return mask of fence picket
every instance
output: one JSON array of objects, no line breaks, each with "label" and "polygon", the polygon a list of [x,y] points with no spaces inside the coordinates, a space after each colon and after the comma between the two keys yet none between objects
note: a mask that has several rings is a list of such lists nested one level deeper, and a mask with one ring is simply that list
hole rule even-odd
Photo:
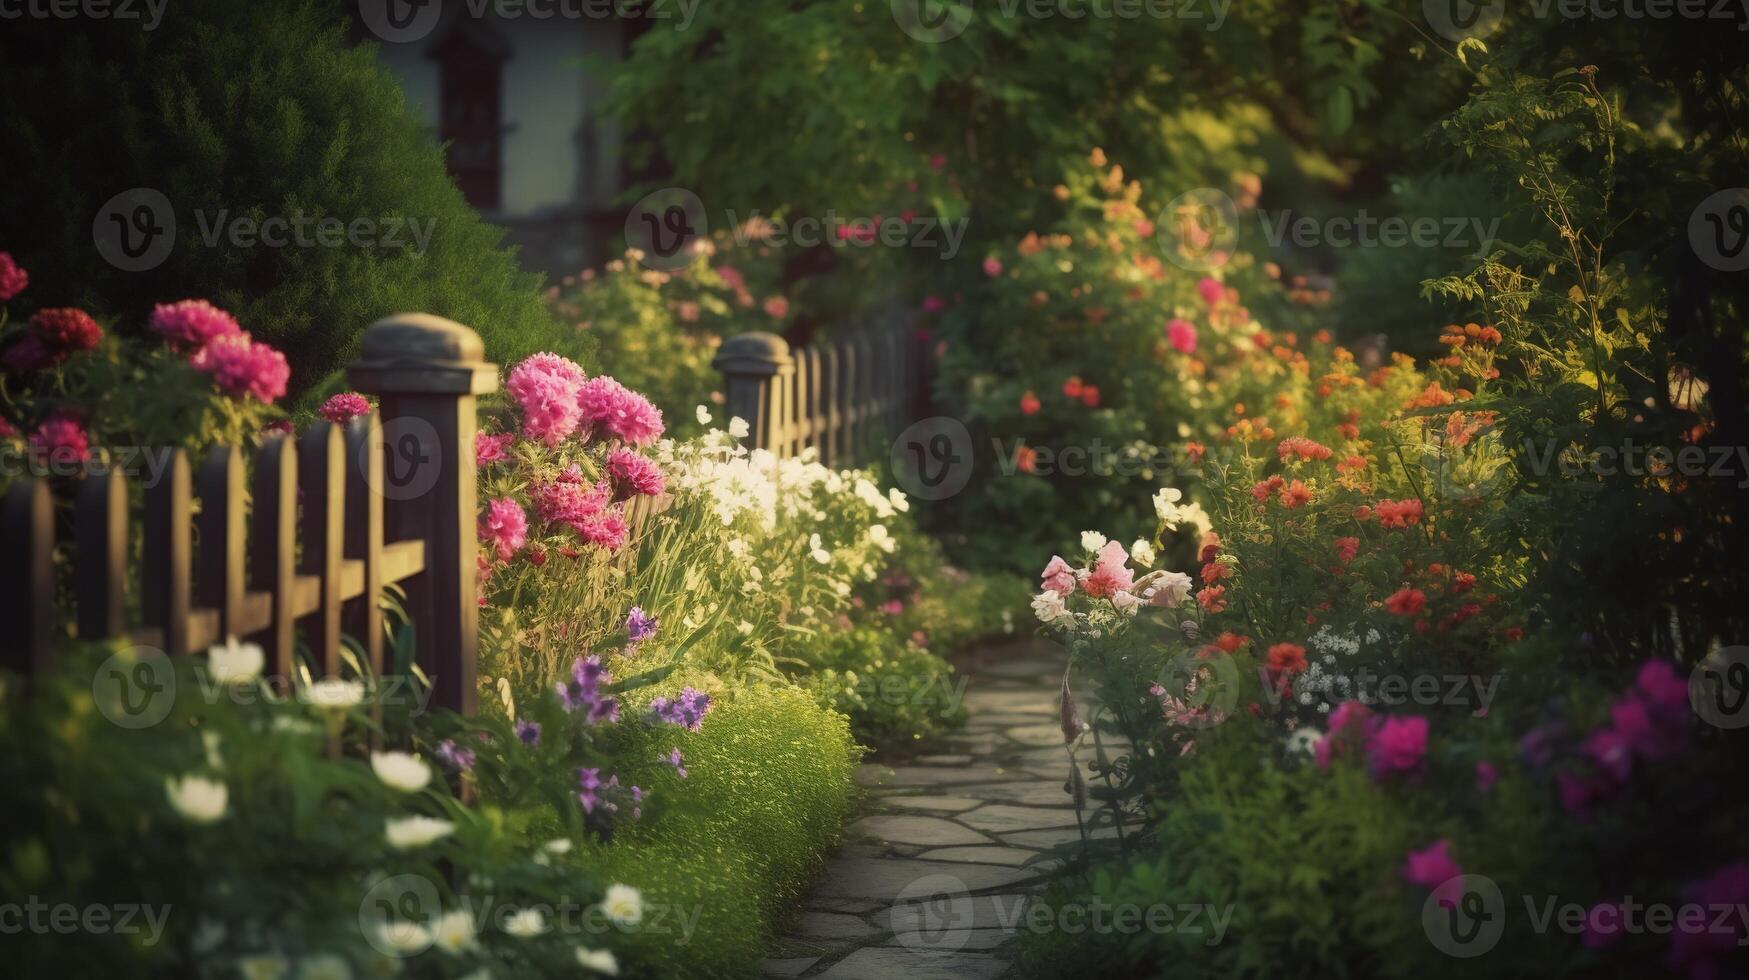
[{"label": "fence picket", "polygon": [[245,477],[241,450],[228,446],[217,446],[210,451],[202,465],[198,479],[198,491],[200,499],[198,573],[196,601],[217,611],[217,630],[221,636],[237,636],[244,617],[245,573]]},{"label": "fence picket", "polygon": [[265,651],[269,676],[291,680],[294,651],[293,589],[296,527],[297,463],[295,447],[290,436],[279,435],[268,438],[256,453],[253,506],[253,525],[249,555],[251,586],[269,595],[268,620],[258,638]]},{"label": "fence picket", "polygon": [[128,555],[128,495],[125,477],[119,470],[90,471],[78,484],[75,508],[75,577],[78,636],[83,640],[99,641],[122,636],[126,633],[126,602]]},{"label": "fence picket", "polygon": [[142,563],[142,609],[145,625],[156,630],[156,646],[173,655],[190,650],[191,626],[192,544],[191,540],[192,510],[190,465],[185,450],[177,449],[170,454],[169,463],[159,482],[145,488]]},{"label": "fence picket", "polygon": [[380,602],[383,585],[383,499],[377,489],[383,485],[382,429],[375,412],[349,421],[345,434],[345,506],[344,553],[349,565],[356,563],[356,591],[350,578],[344,593],[349,598],[343,603],[342,628],[362,645],[371,673],[380,676],[383,671],[383,619]]},{"label": "fence picket", "polygon": [[298,455],[298,483],[301,491],[303,535],[299,574],[315,579],[314,609],[305,616],[305,642],[322,676],[338,675],[340,665],[341,605],[341,570],[344,541],[344,453],[342,436],[336,426],[324,421],[313,424],[301,437]]},{"label": "fence picket", "polygon": [[52,501],[46,480],[33,477],[15,482],[6,495],[0,517],[0,550],[6,557],[0,565],[0,615],[4,615],[7,629],[15,634],[15,642],[0,644],[0,665],[26,673],[47,665],[53,622],[54,587],[53,568],[54,531]]}]

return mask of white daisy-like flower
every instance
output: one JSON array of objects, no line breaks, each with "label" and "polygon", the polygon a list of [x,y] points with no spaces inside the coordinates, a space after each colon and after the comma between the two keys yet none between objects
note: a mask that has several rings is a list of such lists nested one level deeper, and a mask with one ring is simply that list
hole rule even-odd
[{"label": "white daisy-like flower", "polygon": [[616,958],[610,950],[592,950],[581,946],[576,948],[575,955],[577,962],[586,969],[609,976],[617,977],[619,973],[619,966]]},{"label": "white daisy-like flower", "polygon": [[1322,738],[1324,733],[1316,727],[1306,726],[1297,729],[1289,735],[1286,743],[1288,751],[1293,754],[1310,755],[1314,753],[1317,744]]},{"label": "white daisy-like flower", "polygon": [[409,793],[421,791],[430,783],[432,769],[416,755],[397,751],[384,752],[372,752],[370,765],[380,781],[397,791]]},{"label": "white daisy-like flower", "polygon": [[897,546],[897,541],[890,534],[885,526],[877,524],[870,527],[867,532],[870,542],[886,553],[892,554]]},{"label": "white daisy-like flower", "polygon": [[185,819],[194,824],[211,824],[222,818],[226,813],[228,802],[228,790],[225,783],[196,775],[187,775],[180,779],[170,778],[166,779],[166,793],[172,808]]},{"label": "white daisy-like flower", "polygon": [[1157,558],[1156,552],[1150,543],[1145,539],[1137,539],[1131,546],[1129,552],[1131,558],[1140,566],[1151,566]]},{"label": "white daisy-like flower", "polygon": [[642,894],[635,887],[623,884],[613,884],[608,887],[601,902],[602,909],[611,922],[624,926],[634,926],[641,922],[643,917]]},{"label": "white daisy-like flower", "polygon": [[539,909],[528,908],[519,910],[506,917],[503,926],[503,931],[514,938],[527,939],[538,936],[546,932],[547,926],[544,915]]},{"label": "white daisy-like flower", "polygon": [[1100,532],[1090,530],[1082,532],[1080,540],[1083,549],[1089,553],[1096,553],[1108,543],[1107,537]]},{"label": "white daisy-like flower", "polygon": [[703,425],[707,425],[712,421],[712,417],[708,408],[704,404],[696,405],[695,414],[698,424]]},{"label": "white daisy-like flower", "polygon": [[433,924],[431,930],[432,944],[437,948],[453,955],[475,948],[477,943],[474,921],[472,916],[467,910],[456,910],[441,914]]},{"label": "white daisy-like flower", "polygon": [[390,846],[396,850],[403,851],[424,847],[453,833],[457,826],[451,821],[421,815],[386,819],[385,836]]},{"label": "white daisy-like flower", "polygon": [[252,681],[260,677],[265,665],[265,653],[260,645],[252,643],[241,643],[233,636],[228,638],[226,644],[211,646],[208,651],[208,672],[217,684],[240,684]]},{"label": "white daisy-like flower", "polygon": [[300,701],[322,710],[343,711],[358,706],[362,701],[365,693],[363,684],[359,681],[334,678],[326,678],[304,686],[299,693]]},{"label": "white daisy-like flower", "polygon": [[908,497],[897,488],[890,488],[888,492],[888,498],[891,505],[894,509],[900,512],[908,512],[910,508]]},{"label": "white daisy-like flower", "polygon": [[737,439],[746,438],[750,431],[748,422],[744,419],[737,417],[730,419],[728,432],[732,437]]}]

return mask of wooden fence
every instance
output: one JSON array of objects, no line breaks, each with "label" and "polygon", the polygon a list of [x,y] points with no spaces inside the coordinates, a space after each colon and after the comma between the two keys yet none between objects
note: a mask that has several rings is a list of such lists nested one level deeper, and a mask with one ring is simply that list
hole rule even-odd
[{"label": "wooden fence", "polygon": [[137,628],[129,626],[129,485],[124,473],[96,469],[68,482],[27,477],[11,487],[0,510],[0,619],[16,642],[0,649],[0,665],[26,672],[42,669],[65,619],[56,615],[54,491],[70,495],[75,632],[82,641],[120,638],[172,654],[192,653],[232,636],[258,641],[267,652],[269,674],[288,680],[294,676],[294,645],[300,635],[320,675],[339,674],[342,631],[362,645],[373,671],[383,670],[382,587],[396,582],[404,590],[420,665],[432,680],[436,705],[470,714],[476,705],[476,396],[496,390],[497,374],[474,331],[438,317],[411,314],[387,318],[364,332],[360,358],[347,369],[352,386],[379,399],[379,411],[341,426],[319,422],[299,437],[272,436],[255,452],[251,474],[242,448],[217,446],[195,468],[182,450],[169,451],[162,477],[143,489]]},{"label": "wooden fence", "polygon": [[795,456],[812,447],[826,465],[838,467],[866,464],[879,458],[879,439],[891,437],[926,412],[929,364],[909,318],[893,316],[793,349],[781,336],[760,332],[737,335],[723,342],[713,364],[724,376],[727,413],[749,422],[748,446],[767,449],[781,457]]}]

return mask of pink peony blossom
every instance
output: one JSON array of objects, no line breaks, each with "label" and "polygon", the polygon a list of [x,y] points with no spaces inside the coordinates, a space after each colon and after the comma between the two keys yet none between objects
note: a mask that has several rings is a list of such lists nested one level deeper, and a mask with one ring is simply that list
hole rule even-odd
[{"label": "pink peony blossom", "polygon": [[660,437],[664,431],[663,414],[641,395],[631,391],[611,377],[599,376],[584,384],[577,398],[583,421],[592,427],[591,438],[604,439],[604,433],[636,446],[647,446]]},{"label": "pink peony blossom", "polygon": [[477,466],[482,466],[507,459],[506,449],[514,440],[514,436],[510,434],[493,435],[481,432],[476,434],[475,445]]},{"label": "pink peony blossom", "polygon": [[1182,353],[1191,353],[1195,351],[1197,343],[1197,333],[1193,325],[1183,319],[1175,318],[1167,322],[1166,333],[1169,342],[1174,349]]},{"label": "pink peony blossom", "polygon": [[728,265],[721,265],[715,270],[720,278],[735,292],[740,292],[746,289],[745,279],[737,269]]},{"label": "pink peony blossom", "polygon": [[481,541],[492,546],[499,560],[507,562],[526,544],[528,527],[527,516],[521,507],[511,498],[500,498],[490,501],[486,515],[480,520],[479,535]]},{"label": "pink peony blossom", "polygon": [[69,354],[94,349],[101,341],[104,332],[89,314],[78,308],[49,308],[37,311],[28,319],[31,331],[47,349],[63,358]]},{"label": "pink peony blossom", "polygon": [[1067,596],[1076,590],[1076,578],[1074,570],[1061,556],[1053,556],[1042,573],[1043,587],[1047,590],[1056,592],[1060,595]]},{"label": "pink peony blossom", "polygon": [[535,506],[537,515],[543,523],[554,525],[567,525],[575,528],[584,521],[595,518],[607,505],[612,493],[603,485],[585,485],[579,480],[567,480],[562,477],[553,483],[535,484],[530,490],[530,497]]},{"label": "pink peony blossom", "polygon": [[18,266],[9,252],[0,252],[0,302],[9,301],[20,293],[28,286],[29,277],[26,271]]},{"label": "pink peony blossom", "polygon": [[150,329],[165,340],[173,350],[186,355],[195,355],[214,339],[241,335],[245,333],[231,314],[202,299],[188,299],[176,303],[155,305],[150,320]]},{"label": "pink peony blossom", "polygon": [[336,425],[344,425],[352,419],[369,414],[372,410],[371,404],[364,396],[354,392],[345,392],[332,395],[318,410],[318,415],[324,420]]},{"label": "pink peony blossom", "polygon": [[63,466],[73,463],[82,463],[90,459],[88,435],[84,428],[77,420],[63,416],[56,416],[43,422],[29,437],[29,443],[34,459],[41,463],[54,466]]},{"label": "pink peony blossom", "polygon": [[555,354],[542,352],[532,355],[512,368],[506,381],[506,390],[517,402],[523,416],[523,432],[526,437],[543,442],[551,449],[577,430],[581,417],[577,398],[585,382],[583,370],[571,360]]},{"label": "pink peony blossom", "polygon": [[606,510],[577,524],[574,529],[587,542],[613,552],[618,551],[625,543],[629,534],[629,527],[622,512],[616,508]]},{"label": "pink peony blossom", "polygon": [[235,399],[253,398],[265,404],[271,404],[285,393],[291,370],[283,354],[269,345],[255,341],[246,333],[215,338],[204,347],[189,361],[198,370],[210,374],[221,391]]},{"label": "pink peony blossom", "polygon": [[1413,772],[1419,768],[1426,753],[1429,724],[1426,718],[1414,716],[1392,716],[1384,719],[1369,735],[1366,749],[1370,768],[1375,778],[1382,778],[1396,772]]},{"label": "pink peony blossom", "polygon": [[624,500],[636,495],[656,496],[661,494],[665,487],[664,475],[655,462],[629,449],[619,448],[610,452],[607,458],[607,468],[614,490],[614,500]]},{"label": "pink peony blossom", "polygon": [[1099,552],[1095,560],[1093,571],[1081,585],[1087,594],[1096,598],[1113,598],[1117,593],[1129,590],[1133,584],[1133,572],[1127,567],[1128,553],[1121,543],[1111,540]]},{"label": "pink peony blossom", "polygon": [[1439,904],[1446,907],[1455,907],[1457,898],[1462,894],[1461,884],[1458,880],[1464,872],[1449,852],[1450,841],[1442,838],[1422,850],[1409,852],[1400,871],[1402,878],[1410,884],[1427,889],[1436,896]]}]

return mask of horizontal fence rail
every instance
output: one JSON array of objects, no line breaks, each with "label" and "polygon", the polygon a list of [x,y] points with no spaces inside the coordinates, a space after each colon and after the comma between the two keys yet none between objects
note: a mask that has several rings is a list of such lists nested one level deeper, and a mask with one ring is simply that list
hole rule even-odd
[{"label": "horizontal fence rail", "polygon": [[[354,387],[379,398],[379,410],[341,425],[319,422],[299,436],[271,435],[252,453],[236,446],[215,446],[196,467],[182,450],[170,451],[164,474],[141,490],[138,624],[129,626],[130,482],[123,472],[94,468],[74,480],[22,479],[10,488],[0,509],[0,615],[21,642],[0,652],[0,666],[31,673],[44,670],[69,620],[81,641],[121,640],[174,655],[192,653],[237,636],[263,645],[269,674],[290,681],[300,637],[317,676],[339,675],[343,633],[358,641],[374,674],[383,673],[382,591],[392,583],[403,589],[420,665],[432,680],[436,705],[472,714],[476,701],[476,397],[496,389],[497,375],[474,331],[438,317],[407,313],[375,323],[363,335],[360,358],[347,369]],[[63,617],[56,608],[57,491],[67,496],[75,615]]]},{"label": "horizontal fence rail", "polygon": [[911,322],[896,316],[793,348],[779,335],[761,332],[741,334],[724,341],[713,364],[724,376],[727,413],[749,423],[748,445],[788,459],[812,448],[827,466],[844,467],[874,462],[878,455],[877,439],[894,435],[925,412],[928,394],[927,359]]}]

